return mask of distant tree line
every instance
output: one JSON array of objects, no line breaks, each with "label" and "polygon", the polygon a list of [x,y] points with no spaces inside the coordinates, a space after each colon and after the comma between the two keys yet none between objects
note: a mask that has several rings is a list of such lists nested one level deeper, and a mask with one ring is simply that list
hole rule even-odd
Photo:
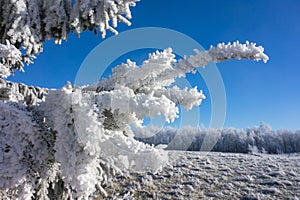
[{"label": "distant tree line", "polygon": [[[168,144],[167,150],[178,150],[199,151],[207,134],[213,134],[218,137],[217,143],[213,147],[212,151],[217,152],[246,153],[266,153],[270,154],[293,153],[300,152],[300,130],[294,131],[285,129],[277,130],[272,130],[269,125],[263,123],[259,126],[247,129],[243,129],[229,128],[209,130],[205,128],[184,127],[179,129],[168,127],[161,129],[154,128],[138,129],[135,132],[137,139],[146,143],[155,145],[164,144]],[[156,132],[155,136],[147,137],[147,132],[151,133],[145,129],[152,129],[151,132]]]}]

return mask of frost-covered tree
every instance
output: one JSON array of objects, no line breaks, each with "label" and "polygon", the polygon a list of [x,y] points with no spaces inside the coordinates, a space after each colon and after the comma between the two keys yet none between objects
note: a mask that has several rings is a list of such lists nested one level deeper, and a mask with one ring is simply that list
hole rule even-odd
[{"label": "frost-covered tree", "polygon": [[[148,59],[140,67],[130,60],[114,69],[109,79],[104,79],[90,86],[78,87],[68,84],[60,90],[46,90],[47,95],[44,102],[31,102],[39,105],[19,109],[20,104],[11,104],[9,108],[0,106],[6,113],[10,108],[19,111],[11,117],[4,115],[2,119],[3,127],[0,131],[2,152],[4,156],[4,169],[10,168],[11,165],[19,167],[11,171],[3,170],[0,175],[2,178],[3,196],[28,198],[30,197],[47,198],[53,194],[73,198],[88,198],[100,192],[105,195],[105,190],[102,186],[113,174],[127,171],[150,170],[157,171],[169,161],[165,152],[152,146],[136,141],[131,130],[131,125],[140,127],[144,117],[153,117],[160,114],[169,122],[173,121],[178,115],[178,106],[182,105],[189,109],[200,104],[205,97],[197,88],[189,89],[180,89],[176,86],[170,87],[177,77],[183,77],[187,73],[192,72],[197,66],[204,66],[210,62],[218,62],[229,59],[235,58],[239,59],[244,58],[267,61],[267,57],[263,52],[263,48],[251,43],[241,44],[237,42],[232,44],[220,44],[205,51],[195,50],[196,54],[177,61],[171,49],[167,49],[161,52],[150,54]],[[28,124],[25,132],[20,128],[9,130],[17,122],[21,128],[23,123]],[[23,96],[18,89],[10,90],[10,97]],[[7,185],[7,176],[14,180],[22,179],[22,181]],[[35,155],[40,151],[49,153],[40,158]],[[24,99],[11,99],[18,102],[25,101],[25,95]],[[28,155],[31,161],[22,155]],[[26,116],[27,122],[22,120]],[[20,139],[24,137],[32,140]],[[50,170],[51,176],[47,175]],[[22,145],[17,145],[22,141]],[[50,145],[40,145],[45,143]]]},{"label": "frost-covered tree", "polygon": [[[182,105],[188,110],[195,106],[199,106],[201,102],[205,97],[201,90],[185,88],[181,89],[173,85],[176,78],[185,77],[187,73],[194,72],[196,67],[203,67],[211,62],[216,63],[232,59],[268,60],[262,47],[250,42],[243,44],[236,42],[226,44],[222,43],[205,51],[195,50],[195,54],[176,60],[171,48],[153,53],[139,66],[130,60],[113,69],[112,75],[108,78],[89,86],[79,87],[69,83],[60,90],[50,90],[7,81],[0,79],[0,194],[0,198],[9,199],[29,199],[33,198],[40,199],[88,199],[99,195],[106,195],[104,184],[109,184],[110,177],[118,173],[142,170],[148,170],[157,171],[169,161],[165,151],[135,140],[131,126],[141,127],[144,117],[164,116],[167,122],[171,122],[178,117],[178,106]],[[139,0],[77,0],[73,1],[61,0],[0,0],[1,9],[0,18],[0,39],[2,43],[7,42],[0,45],[0,78],[5,78],[10,75],[16,70],[23,70],[23,63],[30,63],[32,58],[42,51],[42,43],[47,39],[53,38],[56,43],[60,44],[62,40],[66,40],[69,32],[73,31],[79,35],[83,31],[88,30],[99,31],[104,38],[107,30],[117,33],[115,29],[118,21],[131,25],[127,19],[131,18],[129,7],[134,5]]]}]

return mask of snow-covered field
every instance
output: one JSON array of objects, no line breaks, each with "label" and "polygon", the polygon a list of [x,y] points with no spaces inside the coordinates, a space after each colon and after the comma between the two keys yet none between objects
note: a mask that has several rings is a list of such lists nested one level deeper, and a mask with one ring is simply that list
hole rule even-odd
[{"label": "snow-covered field", "polygon": [[259,154],[252,155],[246,154],[219,153],[213,152],[207,153],[203,152],[169,151],[170,163],[168,166],[164,167],[162,171],[156,174],[150,173],[135,173],[128,176],[117,176],[111,183],[103,188],[109,193],[107,199],[189,199],[241,199],[245,200],[264,199],[296,199],[300,198],[300,154],[287,154],[281,155]]}]

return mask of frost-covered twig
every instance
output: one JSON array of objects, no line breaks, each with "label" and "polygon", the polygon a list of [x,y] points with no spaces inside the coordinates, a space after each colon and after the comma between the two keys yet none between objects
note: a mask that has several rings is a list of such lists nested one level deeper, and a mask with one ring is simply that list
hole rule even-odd
[{"label": "frost-covered twig", "polygon": [[196,49],[195,51],[196,55],[192,56],[189,57],[188,60],[193,66],[198,67],[204,66],[210,62],[218,63],[226,60],[235,59],[241,60],[242,59],[246,59],[253,60],[257,61],[262,60],[266,63],[269,59],[269,58],[264,52],[264,48],[261,46],[256,46],[256,43],[249,43],[247,40],[245,44],[240,44],[238,40],[237,42],[225,44],[226,43],[220,43],[215,47],[211,46],[209,50],[207,51],[201,51]]},{"label": "frost-covered twig", "polygon": [[[174,83],[176,77],[185,77],[187,73],[193,72],[195,68],[204,67],[211,62],[216,63],[222,62],[227,60],[236,59],[240,60],[245,59],[257,61],[262,60],[266,63],[270,58],[264,53],[264,49],[262,46],[258,46],[254,43],[249,43],[247,40],[245,44],[242,44],[237,41],[237,42],[225,44],[226,43],[220,43],[215,47],[211,46],[209,50],[201,50],[195,49],[195,55],[191,55],[183,59],[179,59],[177,63],[173,64],[173,68],[169,68],[169,69],[162,73],[154,80],[152,80],[152,84],[157,81],[165,83],[164,86],[168,86]],[[173,51],[169,50],[164,50],[167,51]]]}]

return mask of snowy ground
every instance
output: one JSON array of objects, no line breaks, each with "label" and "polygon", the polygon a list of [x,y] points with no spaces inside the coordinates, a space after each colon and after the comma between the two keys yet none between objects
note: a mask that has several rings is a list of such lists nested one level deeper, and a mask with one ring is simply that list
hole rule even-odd
[{"label": "snowy ground", "polygon": [[147,173],[142,173],[132,174],[128,177],[118,175],[110,186],[107,185],[105,189],[108,193],[108,199],[185,199],[241,199],[245,200],[264,199],[296,199],[300,198],[300,154],[282,155],[273,155],[259,154],[255,155],[222,153],[215,153],[211,152],[207,154],[203,152],[170,151],[169,153],[172,163],[157,174]]}]

